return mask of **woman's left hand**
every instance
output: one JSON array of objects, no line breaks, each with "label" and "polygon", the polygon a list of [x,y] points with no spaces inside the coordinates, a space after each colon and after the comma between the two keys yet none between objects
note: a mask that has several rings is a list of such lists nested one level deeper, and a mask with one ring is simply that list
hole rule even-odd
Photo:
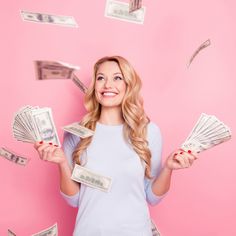
[{"label": "woman's left hand", "polygon": [[170,154],[166,161],[165,166],[169,169],[174,170],[178,169],[189,168],[197,158],[195,154],[194,156],[189,149],[188,152],[187,152],[182,149],[177,149],[176,151]]}]

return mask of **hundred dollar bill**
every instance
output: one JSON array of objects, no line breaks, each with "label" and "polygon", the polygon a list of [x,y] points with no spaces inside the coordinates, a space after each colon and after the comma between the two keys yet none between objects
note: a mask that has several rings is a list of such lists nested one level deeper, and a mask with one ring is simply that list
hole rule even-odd
[{"label": "hundred dollar bill", "polygon": [[201,44],[193,54],[190,59],[187,65],[188,68],[192,62],[199,52],[203,49],[211,45],[211,42],[209,38],[208,40],[207,40]]},{"label": "hundred dollar bill", "polygon": [[79,67],[78,66],[74,66],[63,62],[49,61],[44,61],[36,60],[38,61],[34,61],[36,72],[36,78],[39,80],[58,79],[71,79],[74,71],[79,69]]},{"label": "hundred dollar bill", "polygon": [[73,82],[80,88],[83,93],[86,93],[88,89],[80,80],[75,74],[73,74],[72,79]]},{"label": "hundred dollar bill", "polygon": [[24,166],[28,163],[29,159],[26,158],[21,156],[17,155],[11,151],[10,151],[7,149],[3,147],[1,148],[0,149],[0,156],[4,157],[6,159],[15,163],[19,165],[23,165]]},{"label": "hundred dollar bill", "polygon": [[142,6],[142,0],[130,0],[129,7],[129,12],[132,12],[137,10],[141,8]]},{"label": "hundred dollar bill", "polygon": [[34,130],[36,134],[37,141],[43,140],[47,142],[51,142],[60,146],[60,143],[59,138],[57,134],[56,128],[53,120],[52,113],[50,108],[43,108],[41,109],[33,110],[31,113],[32,123],[34,127]]},{"label": "hundred dollar bill", "polygon": [[85,127],[80,125],[80,124],[76,122],[71,124],[70,124],[63,127],[61,128],[66,131],[82,138],[86,138],[94,135],[94,131],[91,130]]},{"label": "hundred dollar bill", "polygon": [[93,188],[94,188],[107,192],[109,192],[111,187],[112,179],[108,177],[103,176],[87,169],[88,168],[83,167],[80,165],[75,164],[72,174],[71,179],[72,179],[77,182],[84,184]]},{"label": "hundred dollar bill", "polygon": [[34,236],[58,236],[58,230],[57,223],[54,224],[54,225],[38,233],[31,235]]},{"label": "hundred dollar bill", "polygon": [[152,236],[161,236],[161,235],[156,226],[153,220],[151,218],[151,226],[152,232]]},{"label": "hundred dollar bill", "polygon": [[62,26],[73,27],[78,27],[78,26],[74,18],[75,17],[69,16],[54,15],[45,13],[31,12],[22,10],[20,11],[22,19],[25,21],[27,21],[39,23],[54,24]]},{"label": "hundred dollar bill", "polygon": [[39,141],[51,142],[60,146],[60,143],[56,129],[53,119],[51,108],[43,108],[28,106],[26,106],[22,108],[15,114],[13,121],[13,136],[19,141],[27,142],[32,143]]},{"label": "hundred dollar bill", "polygon": [[213,115],[208,115],[204,113],[203,112],[192,130],[187,138],[184,142],[181,147],[186,151],[190,150],[195,154],[199,153],[203,151],[211,148],[215,146],[231,139],[232,135],[230,128],[221,121],[216,117]]},{"label": "hundred dollar bill", "polygon": [[145,9],[146,8],[142,7],[139,9],[135,11],[130,13],[129,10],[129,3],[122,2],[114,0],[107,0],[106,5],[105,12],[105,16],[111,18],[117,19],[119,20],[126,21],[139,24],[143,24],[144,23]]},{"label": "hundred dollar bill", "polygon": [[12,232],[12,231],[8,229],[8,236],[16,236],[16,234]]}]

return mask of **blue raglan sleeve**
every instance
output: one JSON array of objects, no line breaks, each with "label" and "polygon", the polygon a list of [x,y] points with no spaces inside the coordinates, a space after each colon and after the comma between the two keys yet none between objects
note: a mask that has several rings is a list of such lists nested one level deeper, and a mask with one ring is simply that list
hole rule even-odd
[{"label": "blue raglan sleeve", "polygon": [[[72,154],[80,140],[80,138],[74,135],[67,132],[65,132],[64,135],[63,143],[62,147],[63,149],[69,164],[72,169],[73,166],[73,159]],[[79,192],[74,195],[70,196],[71,195],[67,195],[61,191],[60,192],[62,196],[69,205],[73,207],[78,207],[79,205]]]},{"label": "blue raglan sleeve", "polygon": [[149,179],[145,177],[144,183],[145,187],[146,197],[147,202],[151,205],[157,205],[166,194],[159,196],[153,193],[152,188],[152,186],[153,182],[160,173],[162,166],[161,156],[162,154],[162,138],[160,130],[158,126],[152,122],[150,122],[148,126],[148,136],[149,148],[151,152],[151,173],[152,179]]}]

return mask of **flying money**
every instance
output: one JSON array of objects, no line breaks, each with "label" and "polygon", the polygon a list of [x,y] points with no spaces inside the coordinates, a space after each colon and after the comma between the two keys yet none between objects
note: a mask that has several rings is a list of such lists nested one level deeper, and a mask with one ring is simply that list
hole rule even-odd
[{"label": "flying money", "polygon": [[45,229],[42,231],[38,233],[31,235],[34,236],[58,236],[58,230],[57,223],[54,224],[54,225],[46,229]]},{"label": "flying money", "polygon": [[161,236],[161,235],[156,226],[153,220],[151,218],[151,226],[152,232],[152,236]]},{"label": "flying money", "polygon": [[26,158],[21,156],[17,155],[8,149],[3,147],[1,148],[0,149],[0,156],[4,157],[6,159],[19,165],[25,166],[29,161],[30,160]]},{"label": "flying money", "polygon": [[37,141],[44,141],[50,143],[57,144],[60,148],[60,143],[56,128],[53,119],[51,108],[43,108],[28,106],[26,106],[22,108],[15,114],[13,121],[13,136],[19,141],[28,142],[33,143]]},{"label": "flying money", "polygon": [[8,229],[8,236],[16,236],[16,234],[12,232],[12,231]]},{"label": "flying money", "polygon": [[39,80],[58,79],[72,79],[73,72],[76,70],[79,70],[79,66],[73,66],[73,65],[62,62],[50,61],[44,61],[36,60],[38,61],[34,61],[36,73],[36,78]]},{"label": "flying money", "polygon": [[53,15],[51,14],[34,12],[30,12],[22,10],[21,11],[21,16],[24,21],[27,21],[39,23],[52,24],[69,27],[78,27],[78,26],[74,18],[75,17],[69,16]]},{"label": "flying money", "polygon": [[83,93],[86,93],[88,89],[80,80],[75,74],[73,74],[72,79],[72,80],[80,89]]},{"label": "flying money", "polygon": [[111,187],[112,179],[108,177],[103,176],[92,171],[80,165],[75,164],[72,174],[71,179],[75,181],[86,185],[90,187],[94,188],[107,192],[109,192]]},{"label": "flying money", "polygon": [[83,126],[82,126],[77,122],[70,124],[63,127],[61,128],[66,131],[82,138],[86,138],[94,135],[94,131],[91,130]]},{"label": "flying money", "polygon": [[196,154],[213,147],[217,145],[230,139],[232,135],[230,129],[222,122],[219,119],[212,115],[208,115],[204,113],[202,113],[200,117],[189,135],[182,145],[181,147],[186,151],[190,150],[194,153]]},{"label": "flying money", "polygon": [[129,7],[129,13],[133,12],[141,8],[142,6],[142,0],[130,0]]},{"label": "flying money", "polygon": [[142,7],[141,8],[130,13],[129,10],[129,3],[122,2],[114,0],[107,0],[106,4],[105,13],[105,17],[116,19],[133,23],[142,24],[144,23],[145,9],[146,8]]},{"label": "flying money", "polygon": [[188,68],[192,62],[199,52],[203,49],[211,45],[211,42],[209,38],[208,40],[202,43],[193,54],[189,61],[187,65]]}]

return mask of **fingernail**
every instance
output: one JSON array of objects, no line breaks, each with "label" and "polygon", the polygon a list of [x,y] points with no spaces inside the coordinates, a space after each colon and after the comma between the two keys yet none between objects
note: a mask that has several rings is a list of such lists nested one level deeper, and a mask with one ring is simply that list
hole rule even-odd
[{"label": "fingernail", "polygon": [[59,146],[55,144],[54,146],[57,147]]},{"label": "fingernail", "polygon": [[43,144],[43,141],[40,141],[39,144]]},{"label": "fingernail", "polygon": [[52,145],[52,142],[49,142],[49,145]]},{"label": "fingernail", "polygon": [[182,150],[180,153],[181,154],[183,154]]},{"label": "fingernail", "polygon": [[188,150],[188,153],[191,154],[192,153],[191,150]]}]

